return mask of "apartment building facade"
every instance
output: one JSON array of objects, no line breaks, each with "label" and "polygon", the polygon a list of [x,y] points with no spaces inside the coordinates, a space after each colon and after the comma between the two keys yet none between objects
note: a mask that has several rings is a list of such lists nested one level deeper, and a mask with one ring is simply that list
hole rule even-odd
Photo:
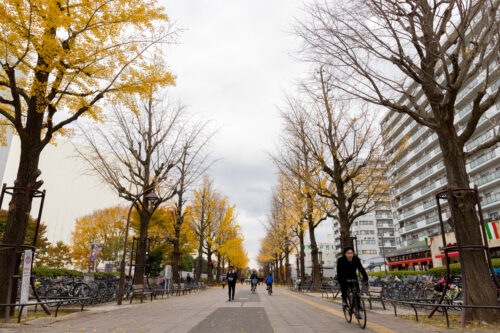
[{"label": "apartment building facade", "polygon": [[[439,234],[439,221],[435,197],[436,192],[447,187],[447,181],[440,148],[436,134],[426,127],[419,125],[408,116],[393,112],[388,112],[381,122],[386,162],[391,162],[388,172],[388,178],[391,184],[392,207],[395,224],[396,243],[398,247],[404,247],[423,240],[427,237]],[[478,186],[482,200],[483,216],[487,222],[500,219],[500,145],[497,144],[470,157],[467,162],[467,171],[470,177],[471,187]],[[457,95],[455,125],[459,133],[464,129],[471,112],[473,100],[486,75],[486,70],[483,70]],[[498,130],[500,115],[500,102],[498,102],[481,117],[474,135],[466,144],[465,150],[469,151],[493,137]],[[498,89],[500,82],[500,68],[498,60],[489,64],[490,78],[493,83],[488,89],[489,94]],[[422,91],[416,90],[415,95],[420,105],[426,103]],[[451,215],[445,203],[442,217],[446,218]],[[447,226],[447,232],[451,227]]]},{"label": "apartment building facade", "polygon": [[[328,233],[327,238],[327,242],[321,242],[317,243],[319,254],[319,258],[322,272],[324,277],[334,277],[336,272],[335,268],[336,266],[336,253],[334,245],[334,240],[332,235]],[[312,265],[311,247],[310,243],[304,245],[304,251],[305,255],[304,258],[305,274],[311,276],[313,264]]]},{"label": "apartment building facade", "polygon": [[[362,262],[365,267],[371,267],[377,265],[384,265],[383,259],[384,255],[396,249],[396,237],[392,211],[389,201],[386,203],[381,203],[374,211],[355,220],[350,230],[353,237],[356,237],[355,242],[356,251]],[[335,255],[339,256],[342,251],[340,244],[340,226],[338,221],[333,221],[333,230],[335,243]]]}]

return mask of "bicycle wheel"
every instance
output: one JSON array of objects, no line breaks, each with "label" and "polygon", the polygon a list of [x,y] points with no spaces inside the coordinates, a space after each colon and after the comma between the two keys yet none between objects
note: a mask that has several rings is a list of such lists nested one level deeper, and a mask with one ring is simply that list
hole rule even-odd
[{"label": "bicycle wheel", "polygon": [[356,318],[359,325],[363,330],[366,326],[366,311],[365,304],[363,299],[358,299],[358,305],[356,308],[357,313],[356,314]]},{"label": "bicycle wheel", "polygon": [[[56,288],[52,288],[48,290],[47,291],[45,294],[45,298],[47,298],[49,300],[58,299],[56,298],[60,297],[60,291]],[[51,307],[55,307],[58,305],[55,303],[49,303],[48,306]]]},{"label": "bicycle wheel", "polygon": [[352,312],[351,300],[350,296],[346,298],[346,306],[343,306],[344,317],[348,323],[351,323],[352,319]]},{"label": "bicycle wheel", "polygon": [[77,283],[74,288],[73,291],[73,295],[76,297],[89,297],[91,292],[90,287],[85,283]]}]

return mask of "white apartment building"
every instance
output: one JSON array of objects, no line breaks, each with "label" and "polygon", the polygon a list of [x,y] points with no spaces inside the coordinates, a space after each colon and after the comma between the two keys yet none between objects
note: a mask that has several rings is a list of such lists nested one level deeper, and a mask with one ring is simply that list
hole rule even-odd
[{"label": "white apartment building", "polygon": [[[320,259],[320,264],[322,265],[323,275],[325,277],[335,277],[336,257],[333,235],[327,234],[328,241],[324,243],[317,243]],[[305,270],[305,274],[311,276],[312,270],[312,266],[311,247],[310,243],[304,245],[305,255],[304,260]]]},{"label": "white apartment building", "polygon": [[[407,246],[422,240],[427,236],[435,235],[440,233],[435,194],[438,190],[446,189],[447,183],[442,157],[436,134],[426,127],[419,125],[408,116],[389,111],[381,122],[385,153],[387,162],[394,160],[394,164],[389,168],[388,175],[391,184],[393,212],[396,228],[397,246]],[[498,144],[472,156],[468,161],[467,168],[471,182],[470,186],[478,185],[482,198],[483,217],[488,221],[500,218],[500,148]],[[472,101],[485,76],[485,71],[481,71],[458,95],[456,104],[457,110],[455,125],[459,132],[464,129],[467,120],[470,116]],[[498,102],[481,117],[475,133],[466,145],[466,151],[470,151],[480,144],[493,137],[493,129],[498,130],[500,115],[500,102]],[[500,67],[498,62],[494,62],[489,65],[490,73],[490,78],[494,84],[488,88],[488,94],[496,90],[500,84]],[[420,105],[424,102],[425,98],[420,90],[416,90],[415,95]],[[402,144],[406,139],[404,151],[397,153]],[[446,205],[443,214],[450,215]]]},{"label": "white apartment building", "polygon": [[[80,159],[76,158],[77,153],[72,143],[60,138],[56,145],[48,145],[41,154],[39,168],[42,172],[40,178],[45,182],[41,188],[47,192],[41,221],[47,225],[47,235],[50,242],[61,240],[68,244],[75,224],[76,219],[97,209],[118,205],[127,205],[127,202],[122,199],[112,190],[95,174],[88,172],[88,169]],[[9,131],[6,137],[7,145],[0,148],[0,182],[12,186],[15,179],[20,156],[20,139]],[[31,214],[36,216],[39,206],[39,200],[34,200]],[[11,196],[5,196],[2,209],[7,209]]]},{"label": "white apartment building", "polygon": [[[387,253],[396,249],[396,237],[394,229],[392,214],[390,205],[388,203],[379,205],[376,210],[357,219],[350,228],[351,236],[356,237],[355,244],[356,251],[364,267],[370,267],[383,264],[383,260],[384,252]],[[340,226],[338,222],[334,221],[333,226],[336,250],[336,256],[340,255],[342,251],[340,244]]]}]

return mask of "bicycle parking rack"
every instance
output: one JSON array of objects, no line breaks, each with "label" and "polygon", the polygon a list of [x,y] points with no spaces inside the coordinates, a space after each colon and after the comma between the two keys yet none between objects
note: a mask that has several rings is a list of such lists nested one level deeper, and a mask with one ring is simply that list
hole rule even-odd
[{"label": "bicycle parking rack", "polygon": [[[5,304],[10,304],[11,301],[13,288],[19,277],[16,273],[16,267],[20,267],[21,256],[25,249],[32,249],[34,258],[37,247],[37,241],[46,192],[46,190],[41,191],[39,190],[33,189],[29,186],[25,187],[8,187],[4,182],[0,196],[0,209],[1,209],[5,195],[8,194],[12,196],[15,194],[25,194],[25,200],[24,205],[28,208],[31,199],[36,198],[40,198],[40,204],[36,222],[34,237],[31,245],[19,244],[0,244],[0,250],[5,251],[12,251],[9,266],[9,274],[10,276],[7,288],[7,295]],[[36,290],[32,276],[30,282],[33,292],[38,302],[42,302]],[[5,306],[5,322],[9,321],[11,309],[11,306]],[[46,313],[50,315],[50,312],[44,304],[40,304]],[[33,259],[31,262],[31,266],[33,266]]]},{"label": "bicycle parking rack", "polygon": [[[450,284],[450,264],[448,252],[453,251],[458,251],[459,259],[462,269],[464,269],[463,257],[462,254],[464,250],[473,249],[481,249],[485,252],[490,272],[492,272],[494,282],[497,288],[500,288],[500,285],[494,273],[489,246],[482,213],[479,193],[476,185],[473,189],[469,188],[457,189],[448,188],[447,190],[436,193],[436,199],[441,232],[442,238],[445,262],[446,262],[446,270],[444,290],[438,302],[436,303],[434,308],[428,316],[430,319],[438,308],[443,306],[443,301]],[[441,200],[446,200],[450,208],[452,221],[455,221],[456,209],[455,195],[466,195],[471,194],[474,196],[475,204],[479,218],[480,227],[482,239],[482,244],[463,245],[459,235],[455,232],[456,241],[456,245],[451,246],[447,246],[446,238],[441,206]],[[463,288],[463,302],[461,306],[462,310],[461,327],[465,326],[466,309],[470,308],[496,308],[500,309],[500,307],[494,306],[467,305],[467,283],[465,274],[462,274]]]}]

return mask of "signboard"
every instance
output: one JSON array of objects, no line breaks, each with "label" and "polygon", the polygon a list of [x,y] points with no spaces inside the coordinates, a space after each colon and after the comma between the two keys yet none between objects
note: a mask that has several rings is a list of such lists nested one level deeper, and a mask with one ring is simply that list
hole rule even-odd
[{"label": "signboard", "polygon": [[[25,250],[23,263],[22,280],[20,303],[27,303],[29,299],[30,278],[33,256],[32,250]],[[27,307],[23,307],[22,317],[26,317],[27,313]]]},{"label": "signboard", "polygon": [[168,280],[172,279],[172,269],[171,265],[166,265],[165,270],[165,278]]},{"label": "signboard", "polygon": [[113,268],[113,265],[109,263],[106,263],[105,266],[105,270],[103,271],[108,272],[112,272]]},{"label": "signboard", "polygon": [[101,251],[103,248],[103,246],[95,246],[93,245],[91,250],[90,261],[93,262],[95,261],[98,255]]}]

